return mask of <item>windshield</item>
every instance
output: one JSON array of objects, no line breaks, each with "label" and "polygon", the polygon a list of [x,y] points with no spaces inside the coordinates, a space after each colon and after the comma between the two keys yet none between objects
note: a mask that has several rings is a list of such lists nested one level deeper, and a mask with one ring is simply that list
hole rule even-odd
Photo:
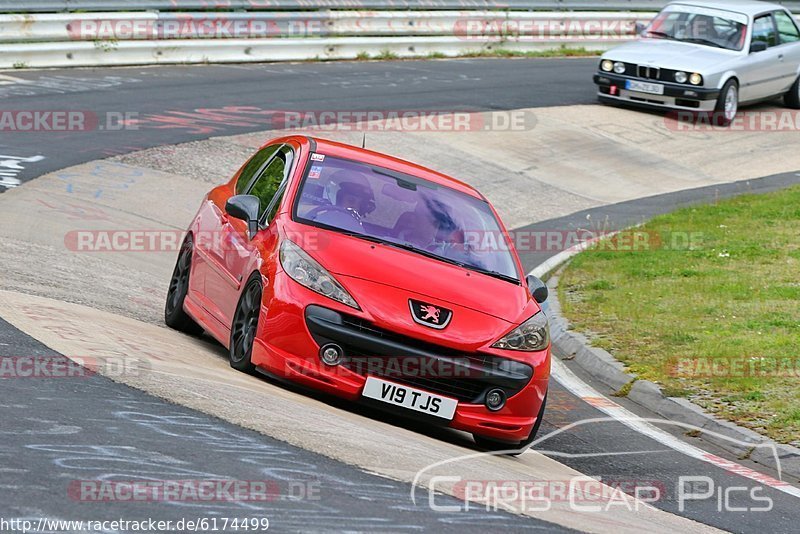
[{"label": "windshield", "polygon": [[690,42],[707,46],[732,50],[743,50],[746,34],[746,16],[734,13],[689,6],[670,6],[661,12],[649,25],[642,35],[649,38],[675,40],[685,42]]},{"label": "windshield", "polygon": [[502,278],[518,281],[519,277],[513,257],[493,212],[485,201],[447,187],[413,176],[348,160],[317,154],[313,154],[295,206],[295,220],[320,226],[406,249],[443,261],[456,264]]}]

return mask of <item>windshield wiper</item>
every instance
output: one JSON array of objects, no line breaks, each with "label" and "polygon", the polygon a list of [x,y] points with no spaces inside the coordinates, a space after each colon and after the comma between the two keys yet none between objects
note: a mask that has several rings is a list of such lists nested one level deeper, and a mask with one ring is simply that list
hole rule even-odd
[{"label": "windshield wiper", "polygon": [[478,267],[471,265],[465,265],[465,269],[466,268],[473,270],[477,272],[485,275],[494,277],[520,286],[520,280],[512,276],[507,275],[499,272]]},{"label": "windshield wiper", "polygon": [[664,32],[658,31],[648,30],[648,31],[643,32],[649,36],[654,36],[662,38],[669,40],[675,40],[677,39],[673,36]]},{"label": "windshield wiper", "polygon": [[677,40],[684,42],[688,42],[707,45],[719,48],[727,48],[722,45],[713,41],[707,39],[694,37],[690,37]]},{"label": "windshield wiper", "polygon": [[470,267],[469,265],[434,253],[423,249],[420,249],[410,244],[404,243],[399,243],[388,241],[382,241],[383,244],[397,248],[417,253],[424,256],[462,267]]}]

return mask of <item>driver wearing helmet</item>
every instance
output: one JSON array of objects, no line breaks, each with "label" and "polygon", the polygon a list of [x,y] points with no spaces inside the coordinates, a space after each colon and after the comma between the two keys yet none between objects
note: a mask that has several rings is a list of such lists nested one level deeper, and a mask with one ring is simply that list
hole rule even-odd
[{"label": "driver wearing helmet", "polygon": [[707,15],[697,14],[692,21],[689,28],[687,37],[691,38],[709,40],[714,40],[718,38],[716,30],[714,26],[714,21],[713,17]]},{"label": "driver wearing helmet", "polygon": [[364,229],[360,219],[375,210],[376,206],[373,192],[368,180],[363,174],[355,171],[338,170],[331,175],[325,189],[325,195],[330,203],[313,209],[308,215],[309,218],[325,224],[352,231],[360,232]]}]

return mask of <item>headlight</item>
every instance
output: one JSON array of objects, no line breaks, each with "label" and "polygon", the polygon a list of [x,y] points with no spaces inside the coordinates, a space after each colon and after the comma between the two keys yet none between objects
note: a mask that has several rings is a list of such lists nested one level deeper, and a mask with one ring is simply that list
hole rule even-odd
[{"label": "headlight", "polygon": [[550,340],[549,335],[549,325],[546,316],[541,311],[510,332],[491,346],[494,348],[531,352],[544,350],[548,345]]},{"label": "headlight", "polygon": [[693,73],[689,78],[690,83],[693,85],[701,85],[703,80],[702,76],[698,73]]},{"label": "headlight", "polygon": [[331,274],[297,245],[288,239],[283,239],[280,248],[280,262],[285,272],[294,280],[300,284],[322,295],[357,309],[361,309],[352,297],[335,279]]},{"label": "headlight", "polygon": [[618,74],[622,74],[625,72],[626,68],[624,63],[620,62],[614,62],[613,67],[614,72]]},{"label": "headlight", "polygon": [[686,83],[688,77],[686,73],[682,71],[679,71],[675,72],[674,77],[675,81],[679,83]]},{"label": "headlight", "polygon": [[613,62],[609,60],[603,60],[601,63],[601,69],[604,71],[609,72],[613,70]]}]

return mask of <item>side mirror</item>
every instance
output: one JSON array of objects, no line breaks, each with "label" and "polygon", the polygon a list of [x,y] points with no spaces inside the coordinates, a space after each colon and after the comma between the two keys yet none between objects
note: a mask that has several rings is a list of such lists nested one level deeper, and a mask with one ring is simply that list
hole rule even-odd
[{"label": "side mirror", "polygon": [[646,28],[646,26],[643,22],[637,21],[634,26],[634,32],[635,36],[639,36],[643,33]]},{"label": "side mirror", "polygon": [[260,201],[258,197],[251,195],[236,195],[229,198],[226,204],[225,209],[226,213],[232,217],[245,221],[248,225],[248,238],[251,239],[255,236],[258,230],[258,221],[260,205]]},{"label": "side mirror", "polygon": [[537,277],[532,275],[526,276],[526,280],[530,292],[535,301],[540,304],[544,303],[547,300],[549,292],[547,287],[543,281]]},{"label": "side mirror", "polygon": [[766,42],[760,41],[752,41],[750,49],[750,53],[760,52],[765,51],[768,49],[768,45]]}]

